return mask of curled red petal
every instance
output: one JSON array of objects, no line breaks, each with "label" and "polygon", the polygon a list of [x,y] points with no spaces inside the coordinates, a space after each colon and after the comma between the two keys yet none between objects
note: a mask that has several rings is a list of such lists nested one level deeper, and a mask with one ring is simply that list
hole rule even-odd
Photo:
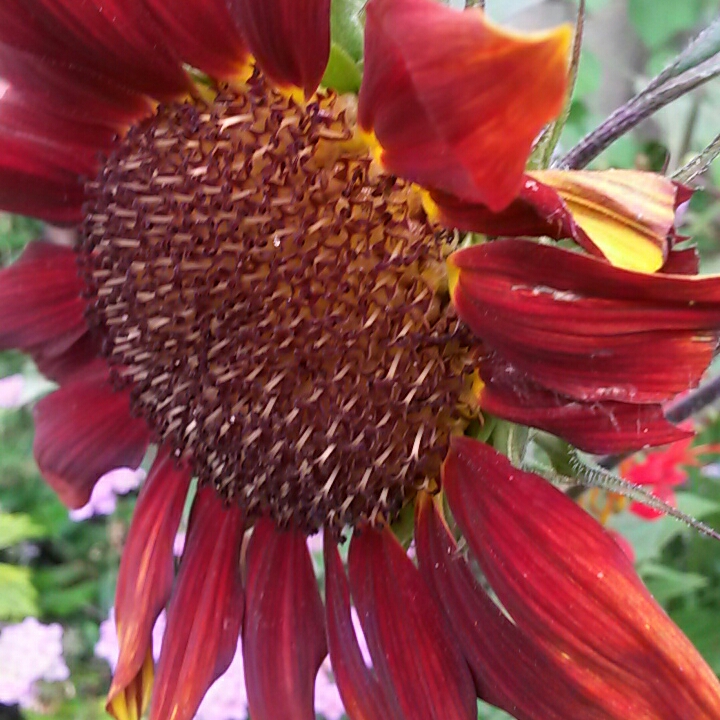
[{"label": "curled red petal", "polygon": [[668,718],[714,717],[720,715],[720,683],[689,641],[669,619],[643,586],[624,552],[595,520],[541,477],[513,468],[508,459],[485,445],[464,436],[453,438],[442,472],[442,484],[454,516],[484,574],[513,621],[533,642],[542,643],[566,660],[565,668],[590,692],[601,697],[606,691],[613,702],[610,718],[647,717]]},{"label": "curled red petal", "polygon": [[388,170],[426,187],[447,191],[465,200],[482,203],[496,211],[508,205],[521,189],[523,173],[532,142],[542,127],[562,110],[567,87],[567,59],[571,32],[568,27],[533,35],[519,35],[506,32],[492,25],[479,10],[458,12],[432,0],[370,0],[367,6],[363,81],[359,98],[359,121],[363,131],[374,133],[382,151],[381,161]]},{"label": "curled red petal", "polygon": [[230,0],[230,4],[239,27],[248,44],[250,51],[265,74],[280,87],[302,89],[308,98],[315,92],[323,75],[328,61],[330,48],[330,0],[262,0]]},{"label": "curled red petal", "polygon": [[37,463],[43,476],[69,508],[79,508],[87,503],[97,479],[109,471],[121,466],[138,467],[144,455],[149,441],[149,431],[144,421],[130,416],[129,392],[113,390],[102,361],[98,361],[98,369],[89,371],[86,378],[73,381],[41,399],[34,408],[35,434],[33,449]]},{"label": "curled red petal", "polygon": [[161,100],[170,100],[190,90],[190,83],[180,63],[163,42],[161,28],[144,5],[143,0],[87,0],[83,3],[72,0],[5,0],[0,7],[0,41],[20,50],[44,57],[61,67],[78,67],[96,74],[132,91],[149,95]]},{"label": "curled red petal", "polygon": [[387,718],[402,717],[392,685],[383,678],[379,678],[373,668],[366,666],[351,617],[350,594],[348,583],[336,543],[329,535],[324,535],[324,551],[326,582],[326,617],[329,651],[335,680],[347,714],[351,720],[371,720],[375,718]]},{"label": "curled red petal", "polygon": [[567,663],[559,653],[528,636],[504,614],[478,582],[430,499],[426,497],[418,502],[416,514],[416,540],[420,570],[441,606],[446,608],[458,643],[473,674],[479,697],[507,711],[520,720],[565,720],[569,718],[608,720],[608,701],[613,693],[610,688],[595,696],[565,669]]},{"label": "curled red petal", "polygon": [[236,651],[243,619],[244,601],[240,571],[240,553],[245,526],[242,510],[237,506],[227,507],[212,487],[202,487],[198,491],[193,504],[185,546],[176,583],[168,609],[166,629],[158,665],[149,720],[192,720],[208,688],[229,666]]},{"label": "curled red petal", "polygon": [[147,672],[144,665],[147,653],[152,644],[152,631],[156,620],[170,598],[174,577],[173,545],[182,515],[191,477],[189,468],[177,465],[169,448],[161,448],[139,495],[120,564],[115,601],[115,615],[118,638],[119,656],[107,702],[109,711],[125,702],[118,695],[127,695],[128,688]]},{"label": "curled red petal", "polygon": [[54,356],[68,349],[87,332],[87,325],[84,317],[85,301],[81,298],[82,282],[78,275],[75,254],[72,249],[44,241],[33,241],[27,246],[18,260],[12,265],[0,271],[0,348],[37,349]]},{"label": "curled red petal", "polygon": [[438,720],[476,719],[476,695],[471,675],[441,607],[436,604],[418,571],[390,530],[365,527],[354,532],[349,549],[349,573],[351,590],[376,671],[393,688],[404,717]]},{"label": "curled red petal", "polygon": [[609,400],[638,403],[661,402],[697,383],[712,357],[720,324],[720,282],[714,277],[703,278],[662,274],[650,275],[622,270],[594,258],[552,246],[520,240],[500,240],[454,252],[449,261],[452,298],[459,315],[488,347],[499,352],[511,363],[549,389],[583,400]]},{"label": "curled red petal", "polygon": [[249,712],[256,720],[283,720],[290,718],[314,720],[315,716],[313,699],[315,678],[327,651],[323,608],[304,534],[295,530],[279,531],[270,520],[263,519],[256,524],[248,547],[246,587],[247,606],[243,632],[243,652]]},{"label": "curled red petal", "polygon": [[482,360],[479,371],[484,385],[479,396],[480,408],[494,415],[521,424],[542,429],[565,439],[579,449],[596,454],[617,453],[636,450],[641,447],[662,445],[692,436],[691,432],[675,426],[666,419],[661,404],[635,404],[609,400],[585,402],[543,387],[526,374],[495,354]]},{"label": "curled red petal", "polygon": [[248,59],[247,49],[233,21],[225,0],[203,0],[203,2],[189,2],[185,0],[145,0],[146,4],[158,19],[164,30],[163,35],[164,40],[181,59],[215,78],[231,78],[237,74]]}]

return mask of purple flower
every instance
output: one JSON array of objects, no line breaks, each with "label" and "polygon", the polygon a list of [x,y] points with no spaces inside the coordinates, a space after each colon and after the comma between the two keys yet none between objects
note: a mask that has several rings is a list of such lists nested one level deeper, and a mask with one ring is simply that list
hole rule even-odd
[{"label": "purple flower", "polygon": [[11,705],[18,704],[25,708],[35,708],[37,699],[36,684],[40,680],[50,682],[66,680],[70,675],[62,654],[62,639],[63,629],[59,624],[43,625],[35,618],[29,617],[19,624],[6,626],[0,633],[0,703]]},{"label": "purple flower", "polygon": [[145,477],[145,472],[141,469],[134,470],[129,468],[118,468],[107,473],[99,479],[92,492],[90,499],[87,504],[80,508],[69,512],[69,517],[76,522],[84,520],[96,515],[108,515],[114,513],[117,502],[117,495],[123,495],[139,487]]}]

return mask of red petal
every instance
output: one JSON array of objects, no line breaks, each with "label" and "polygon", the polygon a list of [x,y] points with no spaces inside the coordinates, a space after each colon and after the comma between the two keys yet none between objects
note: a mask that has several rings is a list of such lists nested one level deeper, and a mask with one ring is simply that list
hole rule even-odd
[{"label": "red petal", "polygon": [[315,719],[313,698],[315,678],[321,663],[327,654],[323,608],[305,538],[299,531],[279,531],[270,520],[260,520],[255,526],[248,548],[246,585],[247,609],[243,633],[243,651],[249,712],[254,720]]},{"label": "red petal", "polygon": [[61,67],[77,67],[85,69],[133,91],[150,95],[161,100],[170,100],[190,90],[189,81],[179,62],[162,42],[162,30],[140,0],[87,0],[81,3],[74,0],[4,0],[0,10],[0,41],[18,49],[43,57]]},{"label": "red petal", "polygon": [[144,455],[150,437],[145,421],[130,416],[129,393],[113,391],[105,370],[89,372],[87,378],[71,382],[41,399],[34,408],[35,436],[33,448],[36,460],[43,476],[67,506],[74,509],[86,504],[97,480],[107,472],[121,466],[138,467]]},{"label": "red petal", "polygon": [[159,661],[149,720],[191,720],[209,687],[229,666],[236,651],[242,623],[244,606],[240,569],[240,557],[244,527],[243,511],[237,506],[226,507],[211,486],[199,489],[193,504],[186,543],[176,584],[168,610],[166,631]]},{"label": "red petal", "polygon": [[382,149],[382,164],[390,171],[429,188],[441,189],[465,200],[482,203],[497,211],[507,205],[521,189],[523,174],[532,143],[542,126],[559,113],[565,100],[570,29],[566,26],[547,33],[524,36],[508,33],[490,24],[478,9],[460,13],[432,0],[370,0],[367,6],[363,81],[359,99],[359,122],[364,131],[373,132]]},{"label": "red petal", "polygon": [[54,352],[52,345],[42,346],[28,350],[41,373],[61,385],[82,377],[97,360],[101,350],[101,339],[96,332],[87,331],[67,349],[60,352]]},{"label": "red petal", "polygon": [[118,637],[119,659],[108,696],[108,708],[114,707],[117,702],[115,698],[135,682],[142,669],[148,651],[152,646],[152,631],[156,620],[170,598],[174,576],[173,544],[182,515],[191,477],[189,469],[177,466],[168,448],[161,448],[139,496],[120,563],[115,602],[115,613]]},{"label": "red petal", "polygon": [[641,583],[626,555],[600,525],[568,498],[538,476],[515,469],[506,458],[485,445],[466,437],[455,437],[443,467],[443,486],[454,517],[490,584],[517,627],[535,642],[543,644],[566,659],[566,669],[587,691],[612,701],[610,718],[648,717],[683,718],[720,716],[720,683],[695,649],[658,606]]},{"label": "red petal", "polygon": [[532,640],[505,616],[477,581],[430,499],[426,497],[418,502],[416,517],[416,541],[421,573],[435,594],[438,603],[447,610],[458,643],[471,669],[479,696],[522,720],[565,720],[569,718],[608,719],[605,699],[611,695],[610,691],[593,698],[564,668],[565,662],[558,652]]},{"label": "red petal", "polygon": [[326,582],[326,617],[329,649],[334,677],[346,711],[351,720],[402,717],[394,690],[386,678],[379,679],[373,669],[366,666],[353,625],[351,615],[349,587],[335,541],[326,533],[324,539],[324,551]]},{"label": "red petal", "polygon": [[389,529],[379,530],[366,527],[353,533],[349,553],[349,572],[352,594],[377,673],[392,684],[404,717],[441,720],[452,720],[456,718],[476,718],[476,694],[471,676],[442,610],[434,601],[419,572]]},{"label": "red petal", "polygon": [[55,356],[66,350],[87,332],[87,325],[84,318],[85,302],[80,295],[83,285],[77,271],[75,253],[70,248],[43,241],[34,241],[27,246],[16,263],[0,271],[0,348],[34,349]]},{"label": "red petal", "polygon": [[266,75],[281,87],[296,87],[303,90],[308,99],[318,87],[328,61],[330,46],[330,0],[262,0],[230,0],[231,6],[242,34],[246,38],[251,52]]},{"label": "red petal", "polygon": [[34,104],[50,107],[57,115],[82,121],[92,118],[93,122],[115,128],[127,126],[131,122],[152,112],[152,105],[149,98],[121,87],[107,79],[80,67],[60,65],[44,56],[22,51],[0,41],[0,77],[27,97],[32,97]]},{"label": "red petal", "polygon": [[621,270],[596,259],[556,247],[519,240],[501,240],[461,250],[451,255],[450,268],[453,301],[458,313],[487,346],[500,352],[508,361],[545,386],[578,399],[638,402],[659,402],[686,389],[700,378],[711,358],[720,324],[720,282],[716,279],[659,274],[649,275]]},{"label": "red petal", "polygon": [[147,5],[156,16],[164,29],[163,38],[179,58],[215,78],[231,78],[237,74],[248,59],[248,52],[233,22],[225,0],[203,0],[203,2],[189,2],[185,0],[145,0]]},{"label": "red petal", "polygon": [[671,424],[665,417],[661,404],[636,404],[610,401],[583,402],[542,387],[524,373],[495,355],[483,360],[480,367],[480,375],[484,384],[479,400],[482,410],[510,421],[542,429],[563,438],[581,450],[598,454],[632,451],[645,446],[656,446],[680,440],[693,434]]}]

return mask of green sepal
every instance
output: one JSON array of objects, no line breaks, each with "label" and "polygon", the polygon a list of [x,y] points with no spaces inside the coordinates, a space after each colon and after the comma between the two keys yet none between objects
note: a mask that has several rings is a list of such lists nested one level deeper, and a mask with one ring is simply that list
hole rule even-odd
[{"label": "green sepal", "polygon": [[321,82],[323,86],[334,90],[339,93],[358,93],[362,77],[360,68],[346,50],[334,41],[331,46],[328,64]]}]

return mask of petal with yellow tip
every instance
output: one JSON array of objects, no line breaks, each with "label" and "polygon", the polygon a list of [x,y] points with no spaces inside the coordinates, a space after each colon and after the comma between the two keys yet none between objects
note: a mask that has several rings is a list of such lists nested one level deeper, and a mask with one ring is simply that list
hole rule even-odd
[{"label": "petal with yellow tip", "polygon": [[359,98],[359,123],[364,132],[373,132],[382,149],[381,160],[386,169],[423,186],[450,192],[465,200],[485,204],[496,212],[509,204],[521,189],[523,173],[532,143],[539,130],[562,110],[567,88],[567,60],[571,31],[566,25],[548,32],[526,35],[510,33],[491,24],[479,9],[458,12],[432,0],[370,0],[366,12],[364,76]]}]

